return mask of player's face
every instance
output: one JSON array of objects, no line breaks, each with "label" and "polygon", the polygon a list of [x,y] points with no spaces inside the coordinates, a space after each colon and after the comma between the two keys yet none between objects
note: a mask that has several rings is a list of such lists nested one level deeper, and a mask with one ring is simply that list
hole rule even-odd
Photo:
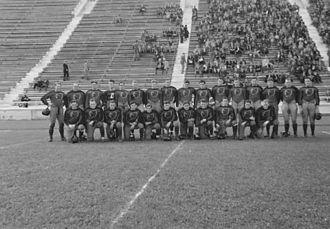
[{"label": "player's face", "polygon": [[77,84],[73,84],[72,90],[73,89],[75,91],[77,91],[79,89],[79,85]]},{"label": "player's face", "polygon": [[92,89],[95,90],[97,89],[97,84],[95,83],[92,84]]},{"label": "player's face", "polygon": [[206,87],[205,84],[206,83],[200,83],[199,85],[201,89],[204,89]]},{"label": "player's face", "polygon": [[205,102],[201,102],[201,106],[204,110],[207,106],[207,103]]},{"label": "player's face", "polygon": [[223,80],[222,79],[218,79],[217,83],[218,83],[219,86],[223,85]]},{"label": "player's face", "polygon": [[122,90],[124,89],[124,84],[122,83],[119,84],[119,89]]},{"label": "player's face", "polygon": [[310,79],[305,79],[305,86],[309,87],[312,86],[312,83]]},{"label": "player's face", "polygon": [[247,109],[251,108],[251,103],[245,103],[245,108]]},{"label": "player's face", "polygon": [[184,85],[186,89],[187,88],[189,87],[189,83],[185,83]]},{"label": "player's face", "polygon": [[165,83],[166,86],[170,86],[171,82],[172,81],[167,80]]},{"label": "player's face", "polygon": [[152,82],[151,85],[152,88],[155,88],[156,86],[156,82]]},{"label": "player's face", "polygon": [[109,106],[111,110],[114,110],[116,106],[116,104],[114,103],[110,103],[110,105]]},{"label": "player's face", "polygon": [[170,106],[171,105],[167,103],[165,104],[164,105],[164,110],[169,110]]},{"label": "player's face", "polygon": [[227,99],[223,99],[221,103],[222,106],[228,106],[228,100]]},{"label": "player's face", "polygon": [[148,113],[151,113],[152,109],[152,107],[147,107],[146,110]]},{"label": "player's face", "polygon": [[97,108],[96,107],[96,102],[94,101],[90,101],[90,107],[93,109]]},{"label": "player's face", "polygon": [[252,79],[251,82],[251,83],[252,86],[256,86],[257,84],[257,80],[256,79]]},{"label": "player's face", "polygon": [[234,86],[237,87],[241,86],[240,85],[240,82],[237,80],[234,81]]},{"label": "player's face", "polygon": [[274,82],[272,81],[267,81],[267,86],[269,87],[273,87],[274,86]]},{"label": "player's face", "polygon": [[190,107],[188,103],[185,103],[183,106],[185,110],[189,110],[189,106]]},{"label": "player's face", "polygon": [[75,102],[71,104],[71,108],[73,109],[77,109],[78,108],[78,104]]},{"label": "player's face", "polygon": [[285,80],[285,86],[287,87],[291,87],[291,85],[292,85],[290,80]]},{"label": "player's face", "polygon": [[56,91],[60,91],[61,87],[59,84],[56,84],[54,90]]},{"label": "player's face", "polygon": [[112,84],[114,83],[110,81],[108,84],[109,89],[112,89],[114,84]]},{"label": "player's face", "polygon": [[133,104],[131,104],[130,108],[132,109],[130,110],[134,110],[138,107],[137,106],[134,102]]},{"label": "player's face", "polygon": [[268,101],[264,101],[263,104],[263,108],[266,109],[269,107],[269,102]]}]

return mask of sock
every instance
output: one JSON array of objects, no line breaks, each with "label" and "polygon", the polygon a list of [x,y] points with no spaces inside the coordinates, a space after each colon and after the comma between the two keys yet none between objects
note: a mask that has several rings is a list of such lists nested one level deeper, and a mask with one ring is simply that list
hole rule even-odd
[{"label": "sock", "polygon": [[179,127],[175,127],[174,129],[176,137],[177,136],[179,136]]},{"label": "sock", "polygon": [[55,124],[56,123],[54,123],[50,125],[49,130],[49,136],[51,140],[53,137],[54,130]]},{"label": "sock", "polygon": [[144,129],[142,127],[140,130],[139,128],[140,138],[143,138],[144,134]]},{"label": "sock", "polygon": [[267,134],[269,137],[270,131],[270,125],[267,125],[266,128]]},{"label": "sock", "polygon": [[190,137],[193,136],[193,127],[188,127],[188,133]]},{"label": "sock", "polygon": [[310,124],[310,127],[312,136],[314,136],[315,132],[315,124]]},{"label": "sock", "polygon": [[100,134],[103,139],[105,135],[105,131],[104,128],[100,128]]},{"label": "sock", "polygon": [[287,132],[288,134],[289,128],[289,123],[287,122],[285,122],[284,126],[286,134]]},{"label": "sock", "polygon": [[233,127],[233,136],[236,137],[237,135],[237,126],[233,126],[232,129]]},{"label": "sock", "polygon": [[59,132],[61,136],[61,138],[64,138],[64,123],[63,123],[59,125]]},{"label": "sock", "polygon": [[297,123],[293,123],[293,127],[294,135],[297,135]]},{"label": "sock", "polygon": [[303,129],[304,135],[307,135],[307,124],[303,124]]},{"label": "sock", "polygon": [[278,129],[278,125],[274,125],[273,128],[272,132],[272,136],[276,136],[277,134]]}]

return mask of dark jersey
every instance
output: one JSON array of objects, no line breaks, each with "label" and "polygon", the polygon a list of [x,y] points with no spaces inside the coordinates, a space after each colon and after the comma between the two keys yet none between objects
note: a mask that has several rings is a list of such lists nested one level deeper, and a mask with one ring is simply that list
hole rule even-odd
[{"label": "dark jersey", "polygon": [[168,122],[172,122],[177,120],[178,117],[177,116],[176,110],[173,108],[171,107],[167,110],[162,110],[160,114],[160,121],[162,126],[164,127]]},{"label": "dark jersey", "polygon": [[205,100],[205,101],[209,102],[210,97],[212,97],[212,94],[210,89],[206,88],[202,89],[197,89],[196,92],[195,101],[195,105],[197,105],[201,100]]},{"label": "dark jersey", "polygon": [[190,107],[188,110],[185,110],[183,107],[178,110],[179,121],[182,123],[186,123],[189,119],[195,119],[196,117],[196,113],[194,109]]},{"label": "dark jersey", "polygon": [[178,96],[177,94],[177,105],[178,107],[180,103],[183,104],[187,102],[190,103],[192,102],[192,96],[195,95],[195,89],[191,87],[187,87],[189,88],[180,88],[177,92]]},{"label": "dark jersey", "polygon": [[268,87],[267,87],[263,90],[262,94],[262,98],[264,99],[268,99],[270,104],[279,104],[280,100],[280,90],[276,87],[275,86],[270,88]]},{"label": "dark jersey", "polygon": [[121,122],[122,118],[122,113],[121,109],[117,108],[116,108],[112,110],[110,109],[105,109],[104,112],[104,122],[108,124],[111,124],[112,121]]},{"label": "dark jersey", "polygon": [[175,87],[171,86],[164,86],[161,90],[162,93],[163,105],[165,101],[174,102],[178,101],[177,100],[177,89]]},{"label": "dark jersey", "polygon": [[85,93],[83,91],[79,90],[75,91],[72,90],[67,93],[68,106],[70,105],[72,101],[76,101],[78,105],[78,106],[80,109],[84,109],[85,105]]},{"label": "dark jersey", "polygon": [[52,106],[60,107],[67,106],[67,97],[64,92],[60,91],[55,91],[53,90],[44,95],[41,99],[42,103],[48,106],[49,105],[47,101],[47,99],[50,99]]},{"label": "dark jersey", "polygon": [[305,101],[310,102],[315,101],[317,106],[318,105],[319,105],[320,100],[319,95],[318,89],[315,87],[304,87],[300,88],[300,93],[299,105],[303,105],[301,104]]},{"label": "dark jersey", "polygon": [[134,89],[129,92],[129,103],[134,102],[139,106],[140,105],[145,103],[145,92],[143,90],[139,89]]},{"label": "dark jersey", "polygon": [[134,109],[136,110],[129,110],[125,112],[124,119],[124,123],[127,124],[133,123],[136,122],[140,122],[141,120],[141,114],[142,114],[140,110],[138,109]]},{"label": "dark jersey", "polygon": [[97,107],[94,109],[93,109],[89,107],[85,109],[84,114],[86,123],[88,123],[92,121],[97,121],[95,122],[103,121],[104,118],[103,111],[101,108]]},{"label": "dark jersey", "polygon": [[221,102],[224,98],[228,99],[229,93],[229,89],[227,85],[223,85],[219,86],[217,85],[212,88],[212,95],[215,101],[216,102],[221,103]]},{"label": "dark jersey", "polygon": [[239,113],[242,121],[251,121],[251,119],[249,118],[254,117],[255,119],[255,109],[251,107],[249,109],[245,108],[242,108]]},{"label": "dark jersey", "polygon": [[213,112],[214,112],[212,108],[208,107],[204,109],[202,108],[198,108],[196,111],[196,122],[195,120],[196,125],[200,125],[201,124],[201,120],[206,119],[206,121],[213,121],[213,115],[214,117]]},{"label": "dark jersey", "polygon": [[156,88],[149,88],[146,92],[146,102],[148,103],[152,102],[150,103],[157,103],[162,101],[162,93],[160,89]]},{"label": "dark jersey", "polygon": [[233,101],[237,103],[244,101],[246,98],[246,89],[243,87],[232,87],[230,90],[229,96],[232,100]]},{"label": "dark jersey", "polygon": [[151,124],[155,124],[159,122],[159,119],[157,111],[153,110],[150,112],[144,111],[142,114],[142,119],[141,119],[144,124],[147,122],[151,122]]},{"label": "dark jersey", "polygon": [[229,106],[220,106],[215,109],[214,114],[215,117],[214,118],[215,122],[218,123],[222,121],[229,120],[233,121],[234,119],[235,121],[236,117],[233,107],[228,105]]},{"label": "dark jersey", "polygon": [[128,107],[129,105],[129,92],[126,90],[116,90],[115,94],[116,100],[118,107],[126,107],[124,106]]},{"label": "dark jersey", "polygon": [[281,100],[286,102],[289,103],[295,100],[297,103],[299,100],[299,91],[296,87],[292,86],[290,87],[282,87],[280,91],[280,98]]},{"label": "dark jersey", "polygon": [[276,119],[275,108],[272,106],[270,106],[266,109],[263,108],[265,107],[260,107],[256,112],[256,120],[258,123],[268,121],[272,121]]},{"label": "dark jersey", "polygon": [[89,105],[91,99],[94,99],[96,101],[97,107],[102,107],[101,101],[102,91],[98,89],[92,90],[94,89],[91,89],[86,92],[86,101],[85,108],[87,108],[91,105]]},{"label": "dark jersey", "polygon": [[104,92],[103,92],[101,96],[102,101],[103,105],[105,108],[105,109],[109,108],[110,104],[110,101],[115,101],[116,104],[117,102],[115,92],[115,90],[108,90]]},{"label": "dark jersey", "polygon": [[262,100],[262,92],[263,90],[261,86],[257,85],[258,86],[251,86],[247,87],[246,92],[247,90],[247,97],[246,97],[247,99],[253,101],[251,102],[255,102],[259,100]]},{"label": "dark jersey", "polygon": [[84,113],[82,109],[78,108],[77,109],[67,108],[64,114],[64,123],[67,125],[76,125],[83,124],[84,122]]}]

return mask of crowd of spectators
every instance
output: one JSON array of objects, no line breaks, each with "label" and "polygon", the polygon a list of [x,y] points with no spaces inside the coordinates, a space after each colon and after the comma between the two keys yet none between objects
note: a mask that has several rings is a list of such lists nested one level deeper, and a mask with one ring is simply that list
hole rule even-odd
[{"label": "crowd of spectators", "polygon": [[[235,1],[227,0],[220,1],[216,0],[209,0],[209,8],[207,13],[201,17],[195,24],[198,38],[198,45],[188,54],[188,64],[193,66],[196,74],[219,74],[220,77],[224,77],[229,74],[243,78],[247,74],[251,73],[255,75],[273,72],[275,66],[280,64],[286,66],[289,70],[289,74],[294,75],[303,82],[303,78],[310,77],[314,83],[322,82],[318,72],[322,70],[320,55],[315,44],[309,36],[307,29],[299,15],[299,9],[296,5],[292,5],[286,0],[261,0],[251,1],[239,0]],[[270,53],[271,50],[278,50],[276,54]]]},{"label": "crowd of spectators", "polygon": [[170,3],[168,4],[167,4],[157,10],[157,15],[158,15],[164,18],[173,23],[175,23],[176,26],[180,26],[182,24],[183,12],[183,11],[179,4],[174,4]]}]

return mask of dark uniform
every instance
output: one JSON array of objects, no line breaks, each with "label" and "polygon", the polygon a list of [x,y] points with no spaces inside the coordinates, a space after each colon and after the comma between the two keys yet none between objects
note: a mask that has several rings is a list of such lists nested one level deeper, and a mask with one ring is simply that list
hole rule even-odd
[{"label": "dark uniform", "polygon": [[89,141],[93,141],[94,139],[94,135],[95,129],[99,128],[102,139],[104,139],[104,137],[105,133],[103,124],[104,116],[102,108],[98,107],[94,108],[87,107],[84,112],[86,125],[87,129],[87,140]]},{"label": "dark uniform", "polygon": [[215,125],[217,129],[218,137],[218,138],[222,139],[226,138],[225,137],[226,128],[232,126],[233,128],[234,138],[236,138],[237,132],[237,128],[236,115],[233,107],[229,105],[227,106],[223,106],[221,105],[215,109],[214,114]]},{"label": "dark uniform", "polygon": [[262,95],[262,91],[263,91],[262,87],[258,85],[254,86],[249,86],[246,88],[247,94],[246,98],[252,102],[252,106],[256,111],[261,105]]},{"label": "dark uniform", "polygon": [[[278,129],[278,105],[280,101],[280,90],[275,86],[271,87],[268,87],[264,88],[263,93],[262,91],[263,99],[268,99],[269,101],[269,105],[274,107],[275,111],[275,117],[276,123],[275,121],[273,130],[274,129],[276,130],[275,134],[277,137],[278,133],[277,131]],[[269,130],[270,126],[267,126],[267,133],[269,133]]]},{"label": "dark uniform", "polygon": [[123,113],[127,111],[129,108],[129,92],[127,90],[121,89],[123,90],[117,89],[115,93],[115,96],[117,107],[121,109]]},{"label": "dark uniform", "polygon": [[196,117],[196,113],[194,109],[190,107],[189,108],[188,110],[187,110],[182,107],[178,110],[178,114],[180,123],[180,134],[182,137],[183,138],[193,138],[194,124]]},{"label": "dark uniform", "polygon": [[[77,109],[67,108],[64,114],[64,122],[66,126],[66,137],[69,142],[72,142],[72,138],[75,134],[76,136],[76,131],[79,130],[79,137],[81,141],[83,133],[83,132],[85,128],[84,125],[85,124],[84,119],[84,112],[82,109],[78,108]],[[70,127],[73,125],[74,125],[74,127]]]},{"label": "dark uniform", "polygon": [[214,98],[215,102],[215,107],[219,107],[221,102],[224,98],[228,99],[229,93],[229,89],[227,85],[217,85],[212,88],[212,97]]},{"label": "dark uniform", "polygon": [[146,103],[145,98],[145,92],[143,90],[139,89],[132,89],[129,93],[129,104],[132,104],[130,103],[135,102],[137,105],[139,110],[140,109],[142,112],[144,109],[144,104]]},{"label": "dark uniform", "polygon": [[[151,112],[145,111],[142,114],[142,122],[144,125],[145,131],[145,135],[146,139],[155,139],[157,134],[159,134],[161,126],[160,127],[159,119],[159,115],[156,110],[151,110]],[[154,131],[156,132],[153,132]]]},{"label": "dark uniform", "polygon": [[[178,137],[179,131],[179,124],[177,121],[178,119],[176,110],[174,108],[170,107],[167,111],[163,109],[160,114],[160,123],[164,133],[163,132],[165,138],[168,137],[168,133],[169,131],[171,136],[174,128],[176,137]],[[168,123],[170,123],[170,126],[167,126]]]},{"label": "dark uniform", "polygon": [[262,130],[263,131],[265,121],[266,122],[268,122],[266,126],[267,134],[267,136],[269,136],[270,126],[274,125],[273,126],[273,130],[272,135],[273,138],[275,136],[277,132],[278,122],[276,118],[275,108],[273,106],[269,106],[266,110],[264,107],[260,107],[256,112],[256,120],[257,128]]},{"label": "dark uniform", "polygon": [[291,116],[294,133],[295,136],[297,136],[297,113],[298,107],[297,109],[297,104],[299,100],[299,90],[295,87],[294,86],[288,87],[285,86],[281,88],[280,93],[280,100],[283,101],[282,106],[282,112],[285,124],[284,125],[285,129],[285,133],[288,134],[289,128],[289,122],[290,116]]},{"label": "dark uniform", "polygon": [[[196,111],[196,118],[195,122],[196,128],[197,138],[199,137],[203,138],[210,137],[213,133],[213,109],[210,107],[204,108],[204,109],[200,107]],[[203,119],[207,120],[204,122],[202,122]]]},{"label": "dark uniform", "polygon": [[79,90],[72,90],[67,93],[68,106],[70,106],[70,105],[72,101],[76,101],[78,105],[79,108],[83,110],[84,110],[85,106],[85,93],[83,91]]},{"label": "dark uniform", "polygon": [[199,108],[200,106],[200,102],[203,100],[207,101],[208,103],[211,96],[212,98],[212,93],[210,89],[206,88],[200,88],[196,90],[196,94],[194,103],[196,108]]},{"label": "dark uniform", "polygon": [[96,104],[96,106],[100,108],[102,107],[101,98],[101,97],[103,93],[100,89],[91,89],[87,91],[86,94],[85,108],[88,108],[89,106],[90,101],[91,99],[95,100]]},{"label": "dark uniform", "polygon": [[142,114],[140,110],[138,109],[134,109],[136,110],[127,110],[124,114],[124,132],[125,140],[134,140],[134,129],[139,129],[140,137],[141,141],[143,138],[144,126],[141,119]]},{"label": "dark uniform", "polygon": [[110,101],[115,101],[116,105],[117,108],[118,105],[117,104],[116,91],[114,90],[108,90],[104,92],[103,92],[101,96],[102,103],[104,107],[104,109],[108,109],[110,105]]},{"label": "dark uniform", "polygon": [[116,108],[111,110],[110,108],[105,109],[104,112],[104,122],[107,124],[106,129],[107,136],[110,140],[114,140],[117,139],[121,140],[122,134],[122,113],[121,109],[116,107]]},{"label": "dark uniform", "polygon": [[180,88],[177,92],[178,96],[177,97],[177,106],[183,106],[184,103],[189,102],[187,103],[191,104],[193,97],[194,95],[195,97],[195,89],[191,87],[187,87],[189,88]]},{"label": "dark uniform", "polygon": [[250,127],[251,132],[250,136],[253,137],[254,137],[256,130],[256,124],[255,117],[256,113],[254,108],[252,107],[248,108],[248,109],[244,107],[239,111],[241,123],[240,121],[240,138],[243,138],[244,136],[245,127],[248,126]]},{"label": "dark uniform", "polygon": [[160,113],[162,109],[162,101],[163,101],[162,97],[162,93],[160,89],[156,88],[148,88],[146,92],[146,103],[147,103],[151,104],[153,109]]},{"label": "dark uniform", "polygon": [[173,108],[174,105],[177,101],[177,89],[175,87],[171,86],[165,86],[161,88],[162,96],[162,106],[164,106],[164,102],[169,101],[167,102],[171,102],[170,103]]}]

